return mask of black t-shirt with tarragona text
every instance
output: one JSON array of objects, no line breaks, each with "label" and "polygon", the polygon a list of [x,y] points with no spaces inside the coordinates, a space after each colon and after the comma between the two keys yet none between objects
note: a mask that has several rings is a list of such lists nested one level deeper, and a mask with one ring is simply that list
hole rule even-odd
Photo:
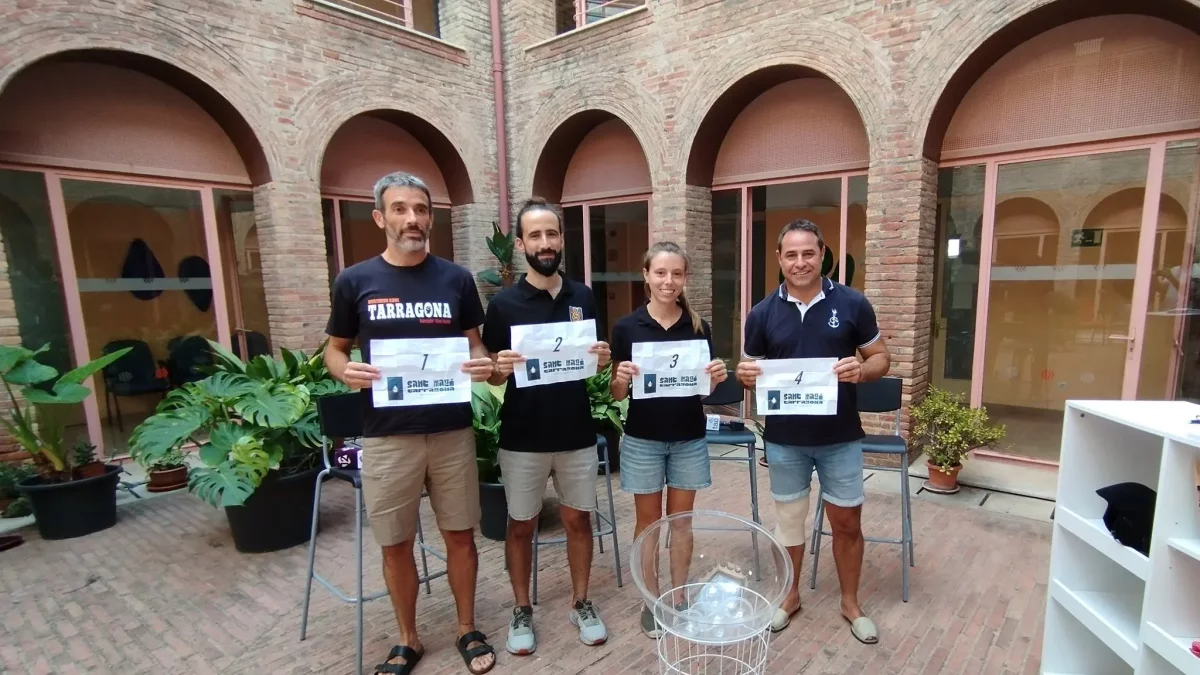
[{"label": "black t-shirt with tarragona text", "polygon": [[[477,328],[484,322],[484,312],[474,279],[469,271],[455,263],[428,254],[420,264],[406,267],[394,266],[379,255],[351,266],[339,274],[334,282],[331,313],[326,332],[333,337],[357,340],[365,362],[371,363],[370,341],[374,339],[397,339],[462,337],[465,330]],[[446,404],[374,409],[368,388],[362,392],[364,409],[364,436],[369,437],[438,433],[472,426],[472,410],[469,403]]]}]

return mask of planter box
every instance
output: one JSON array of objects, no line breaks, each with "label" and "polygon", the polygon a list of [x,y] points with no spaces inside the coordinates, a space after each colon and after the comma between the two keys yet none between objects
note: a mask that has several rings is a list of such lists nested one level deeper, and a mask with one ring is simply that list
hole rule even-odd
[{"label": "planter box", "polygon": [[321,469],[317,467],[304,472],[281,478],[276,471],[269,472],[259,487],[243,506],[232,506],[224,508],[236,549],[244,553],[257,553],[281,550],[307,543],[311,536],[311,521],[315,496],[316,478]]},{"label": "planter box", "polygon": [[109,528],[116,524],[116,491],[122,467],[106,464],[104,474],[96,477],[80,479],[64,483],[46,483],[41,476],[30,477],[18,484],[18,491],[28,497],[39,532],[43,539],[50,540],[67,539],[83,536]]},{"label": "planter box", "polygon": [[479,483],[481,512],[480,531],[483,536],[494,541],[504,541],[506,537],[508,517],[507,504],[503,483],[486,483]]}]

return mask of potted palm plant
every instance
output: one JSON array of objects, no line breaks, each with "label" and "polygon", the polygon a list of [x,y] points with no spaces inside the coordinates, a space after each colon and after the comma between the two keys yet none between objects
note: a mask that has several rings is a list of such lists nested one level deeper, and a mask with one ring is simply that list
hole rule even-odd
[{"label": "potted palm plant", "polygon": [[116,490],[121,468],[115,465],[102,465],[98,475],[83,476],[76,462],[81,459],[91,463],[91,452],[74,453],[67,451],[64,440],[66,413],[69,407],[83,402],[94,393],[85,383],[94,374],[125,355],[130,349],[118,350],[62,374],[52,367],[38,362],[37,356],[49,350],[48,344],[35,351],[16,346],[0,346],[0,376],[12,410],[0,422],[21,448],[32,456],[36,475],[20,480],[16,489],[28,499],[40,533],[44,539],[63,539],[87,535],[113,526],[116,522]]},{"label": "potted palm plant", "polygon": [[475,383],[472,388],[473,427],[475,435],[481,510],[480,533],[493,541],[503,541],[506,536],[508,516],[507,505],[498,459],[501,400],[497,396],[494,389],[486,383]]},{"label": "potted palm plant", "polygon": [[188,383],[168,395],[153,414],[135,430],[130,440],[131,457],[144,467],[160,466],[165,462],[175,462],[185,446],[196,445],[201,465],[189,470],[188,490],[212,506],[224,509],[238,551],[261,552],[285,549],[308,541],[321,442],[314,399],[324,395],[350,391],[331,377],[322,361],[323,346],[310,357],[299,351],[283,350],[279,359],[261,355],[244,362],[216,342],[209,342],[215,358],[214,372],[201,381]]},{"label": "potted palm plant", "polygon": [[931,386],[922,401],[910,409],[910,418],[912,425],[910,441],[925,453],[929,475],[925,488],[932,492],[947,494],[958,492],[957,477],[971,450],[996,443],[1005,436],[1005,426],[989,424],[986,408],[971,409],[962,396]]},{"label": "potted palm plant", "polygon": [[586,381],[591,408],[592,417],[595,424],[597,433],[604,437],[608,449],[610,469],[614,473],[620,471],[620,438],[623,433],[623,426],[628,410],[628,398],[619,402],[614,399],[611,393],[612,363],[606,366]]}]

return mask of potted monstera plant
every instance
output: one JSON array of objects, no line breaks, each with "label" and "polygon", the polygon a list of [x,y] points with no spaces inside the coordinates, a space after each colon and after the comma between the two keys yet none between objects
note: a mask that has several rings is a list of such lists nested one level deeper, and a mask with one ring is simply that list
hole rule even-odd
[{"label": "potted monstera plant", "polygon": [[185,446],[197,446],[201,465],[189,470],[188,490],[212,506],[224,509],[238,551],[259,552],[279,550],[308,542],[316,478],[319,472],[321,438],[314,399],[324,395],[350,391],[331,377],[322,361],[323,346],[311,357],[300,351],[283,350],[280,359],[262,355],[245,362],[214,341],[209,343],[215,360],[214,372],[204,379],[171,391],[152,415],[135,430],[130,440],[131,457],[145,468],[176,462]]},{"label": "potted monstera plant", "polygon": [[19,481],[16,489],[28,499],[42,539],[64,539],[82,536],[111,527],[116,524],[116,490],[121,470],[120,466],[100,464],[97,474],[82,475],[82,464],[92,464],[92,452],[75,453],[67,449],[64,438],[67,414],[70,406],[80,404],[94,393],[85,383],[92,375],[124,356],[130,349],[118,350],[62,374],[52,367],[38,362],[37,356],[48,351],[48,344],[35,351],[19,346],[0,346],[0,376],[12,410],[0,422],[21,448],[31,455],[36,474]]},{"label": "potted monstera plant", "polygon": [[911,433],[910,439],[915,446],[923,450],[926,456],[929,478],[925,487],[928,491],[947,494],[958,491],[957,477],[971,450],[996,443],[1005,436],[1004,425],[989,424],[986,408],[970,408],[962,396],[931,386],[922,401],[910,409]]},{"label": "potted monstera plant", "polygon": [[620,471],[620,440],[628,410],[628,398],[616,402],[611,393],[612,363],[608,365],[586,380],[592,416],[598,434],[604,437],[608,449],[610,469],[614,473]]},{"label": "potted monstera plant", "polygon": [[508,516],[507,504],[498,461],[501,401],[491,386],[486,383],[475,383],[472,388],[473,427],[475,435],[481,510],[480,532],[486,537],[495,541],[503,541],[506,536]]}]

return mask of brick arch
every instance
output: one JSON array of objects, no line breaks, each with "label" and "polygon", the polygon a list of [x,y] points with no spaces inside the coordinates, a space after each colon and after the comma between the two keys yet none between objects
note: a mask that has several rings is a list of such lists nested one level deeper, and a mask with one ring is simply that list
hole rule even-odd
[{"label": "brick arch", "polygon": [[[621,118],[602,110],[589,110],[574,114],[553,130],[543,147],[533,172],[532,193],[555,203],[563,202],[564,197],[578,199],[586,192],[590,198],[601,198],[652,191],[652,181],[643,146],[631,129]],[[582,166],[576,159],[581,152],[587,152],[592,166]]]},{"label": "brick arch", "polygon": [[[519,134],[514,134],[523,150],[513,163],[514,167],[535,167],[513,176],[512,191],[518,195],[529,195],[546,186],[537,184],[536,175],[553,176],[548,164],[544,169],[539,167],[543,159],[549,157],[551,149],[557,149],[556,160],[562,162],[561,172],[565,175],[566,166],[578,144],[589,131],[608,119],[617,118],[630,128],[642,149],[650,174],[652,186],[656,187],[664,181],[665,149],[660,140],[664,130],[660,102],[624,81],[610,78],[591,78],[561,89],[528,117]],[[561,176],[557,190],[561,191]]]},{"label": "brick arch", "polygon": [[[710,185],[717,152],[727,130],[742,109],[761,93],[788,80],[805,77],[823,77],[833,81],[852,101],[866,130],[870,148],[881,147],[883,139],[878,136],[886,126],[885,111],[889,108],[893,95],[889,84],[891,75],[881,47],[845,22],[815,20],[800,23],[784,22],[751,40],[735,43],[710,60],[692,76],[678,103],[680,147],[675,166],[686,166],[686,184],[705,187]],[[806,35],[821,35],[820,42],[797,39]]]},{"label": "brick arch", "polygon": [[404,98],[405,110],[398,110],[395,84],[385,82],[364,82],[352,79],[330,80],[331,85],[314,87],[296,106],[296,125],[302,129],[298,142],[302,159],[301,169],[314,181],[318,181],[324,156],[335,133],[353,118],[364,114],[390,121],[400,126],[426,148],[437,163],[446,184],[451,203],[456,206],[475,202],[475,186],[485,185],[484,174],[495,162],[482,148],[481,138],[466,131],[472,127],[467,120],[445,106],[436,105],[442,98],[431,91],[426,95],[414,95]]},{"label": "brick arch", "polygon": [[1025,42],[1051,29],[1079,20],[1113,14],[1135,14],[1159,18],[1200,34],[1200,0],[1142,0],[1132,7],[1127,0],[1019,0],[1010,11],[1003,13],[948,13],[940,23],[930,29],[914,49],[909,65],[911,82],[930,83],[923,88],[914,88],[909,118],[915,123],[914,136],[921,144],[924,156],[935,161],[939,159],[946,131],[955,112],[975,82],[1004,56]]},{"label": "brick arch", "polygon": [[[273,139],[263,110],[261,92],[266,88],[234,54],[190,28],[147,16],[140,27],[154,33],[154,37],[135,41],[123,39],[119,27],[103,34],[97,30],[78,34],[62,27],[42,26],[25,30],[0,31],[0,42],[18,57],[0,67],[0,94],[16,75],[37,64],[75,61],[107,64],[131,69],[159,80],[185,94],[203,108],[222,128],[237,148],[252,183],[258,185],[268,183],[277,175],[280,166],[279,149],[271,143]],[[114,19],[98,14],[91,25],[102,27]],[[86,22],[90,20],[85,9],[75,19]]]}]

